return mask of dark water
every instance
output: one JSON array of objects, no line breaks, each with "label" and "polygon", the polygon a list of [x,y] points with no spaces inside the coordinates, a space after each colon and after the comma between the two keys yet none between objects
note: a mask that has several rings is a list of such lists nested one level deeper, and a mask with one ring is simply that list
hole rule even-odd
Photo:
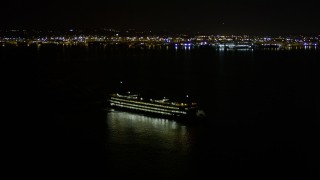
[{"label": "dark water", "polygon": [[[43,46],[39,47],[1,47],[0,52],[4,76],[8,84],[4,88],[9,90],[8,105],[18,109],[11,113],[16,131],[9,133],[17,138],[11,142],[17,146],[13,151],[17,163],[10,165],[29,175],[61,176],[65,174],[71,177],[87,175],[92,176],[99,175],[105,178],[118,179],[138,178],[163,179],[198,179],[205,176],[220,179],[262,179],[266,178],[315,179],[319,177],[319,108],[319,87],[320,53],[319,49],[236,51],[219,51],[209,48],[197,48],[189,50],[176,49],[129,49],[122,47],[71,47]],[[150,95],[178,98],[187,94],[192,98],[197,100],[208,116],[208,121],[201,123],[187,123],[116,111],[107,112],[105,95],[120,89],[128,89]],[[124,82],[123,88],[118,85],[120,81]],[[22,119],[22,123],[15,122]]]}]

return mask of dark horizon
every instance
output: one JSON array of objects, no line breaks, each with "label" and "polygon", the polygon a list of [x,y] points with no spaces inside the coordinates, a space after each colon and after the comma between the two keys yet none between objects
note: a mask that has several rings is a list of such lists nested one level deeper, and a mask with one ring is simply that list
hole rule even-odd
[{"label": "dark horizon", "polygon": [[48,29],[50,28],[26,28],[13,27],[7,28],[0,29],[0,36],[5,36],[7,35],[15,37],[16,36],[39,36],[62,35],[104,35],[108,36],[112,35],[116,35],[120,37],[127,36],[173,36],[171,37],[179,36],[183,36],[192,37],[200,35],[201,36],[238,36],[261,37],[300,37],[298,36],[305,37],[320,37],[320,33],[281,33],[277,32],[255,33],[241,33],[237,32],[233,33],[223,32],[219,33],[206,31],[171,31],[164,29],[159,29],[155,30],[145,29],[146,30],[131,28],[128,29],[109,27],[83,28],[79,27],[71,27]]},{"label": "dark horizon", "polygon": [[295,35],[299,34],[314,35],[319,34],[320,30],[320,24],[316,22],[320,17],[316,6],[309,0],[300,3],[283,0],[278,1],[256,2],[251,0],[238,2],[231,0],[224,2],[214,0],[209,2],[202,0],[194,2],[176,1],[172,2],[168,1],[164,1],[150,2],[141,0],[137,2],[125,0],[114,2],[101,2],[96,0],[88,1],[64,1],[58,0],[39,3],[33,0],[26,2],[18,0],[7,2],[2,6],[4,7],[0,14],[0,29],[48,29],[52,30],[59,29],[85,29],[112,28],[121,30],[134,29],[141,31],[145,30],[158,31],[165,31],[177,33],[197,33],[222,34],[263,35],[278,35],[291,34]]}]

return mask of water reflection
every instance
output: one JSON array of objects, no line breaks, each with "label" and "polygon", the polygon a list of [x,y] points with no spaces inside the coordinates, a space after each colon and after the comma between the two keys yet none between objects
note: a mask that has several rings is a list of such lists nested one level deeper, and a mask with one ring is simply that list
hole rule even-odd
[{"label": "water reflection", "polygon": [[124,145],[135,145],[139,144],[148,148],[155,148],[161,151],[161,150],[179,151],[183,153],[188,152],[189,145],[190,143],[187,131],[186,126],[178,122],[166,119],[159,118],[155,118],[126,112],[116,111],[110,111],[107,116],[107,121],[109,136],[108,134],[109,142],[113,144]]},{"label": "water reflection", "polygon": [[[111,176],[114,176],[120,179],[129,179],[134,173],[137,177],[149,175],[153,179],[161,177],[176,177],[177,179],[181,179],[187,176],[188,169],[190,165],[191,144],[190,139],[191,135],[188,131],[185,125],[171,120],[166,119],[149,117],[141,115],[118,111],[113,111],[107,113],[107,135],[108,163],[110,168]],[[163,180],[168,178],[159,178]]]}]

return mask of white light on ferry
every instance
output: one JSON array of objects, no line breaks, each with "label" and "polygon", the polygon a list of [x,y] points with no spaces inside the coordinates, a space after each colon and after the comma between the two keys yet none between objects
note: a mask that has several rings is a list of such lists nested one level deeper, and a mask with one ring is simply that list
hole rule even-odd
[{"label": "white light on ferry", "polygon": [[122,84],[122,81],[120,81],[120,84]]},{"label": "white light on ferry", "polygon": [[187,98],[190,96],[186,95]]}]

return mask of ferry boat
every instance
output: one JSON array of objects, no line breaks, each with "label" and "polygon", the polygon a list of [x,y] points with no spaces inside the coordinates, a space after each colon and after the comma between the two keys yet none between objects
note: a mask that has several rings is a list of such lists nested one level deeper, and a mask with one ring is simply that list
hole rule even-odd
[{"label": "ferry boat", "polygon": [[150,114],[163,116],[180,117],[196,117],[198,109],[198,104],[194,102],[178,102],[172,101],[167,98],[159,99],[152,99],[143,97],[140,95],[128,92],[124,94],[115,93],[110,94],[108,100],[110,107],[133,111]]}]

